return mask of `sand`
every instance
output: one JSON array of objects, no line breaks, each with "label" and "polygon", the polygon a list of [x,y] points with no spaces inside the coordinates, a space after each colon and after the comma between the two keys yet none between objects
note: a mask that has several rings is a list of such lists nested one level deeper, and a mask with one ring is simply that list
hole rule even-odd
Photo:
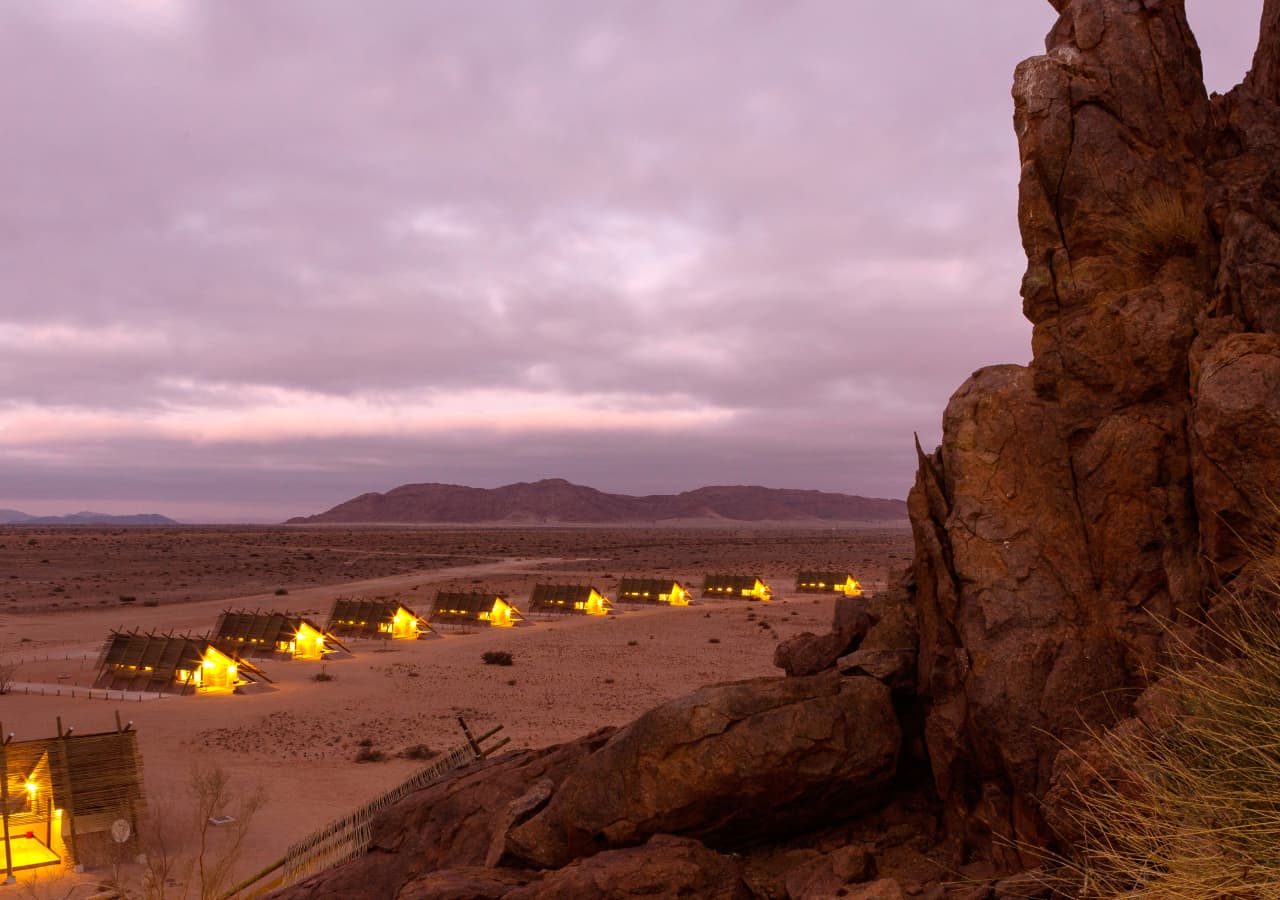
[{"label": "sand", "polygon": [[[80,609],[43,610],[29,594],[23,612],[0,614],[0,660],[23,660],[15,677],[25,683],[84,687],[93,680],[100,644],[111,629],[123,626],[204,633],[224,607],[309,611],[322,621],[336,596],[396,596],[425,614],[437,589],[478,587],[507,592],[520,608],[536,580],[594,582],[610,596],[621,574],[670,575],[696,586],[706,571],[757,571],[773,583],[777,597],[767,605],[744,600],[698,602],[687,608],[621,607],[610,617],[531,617],[525,628],[452,630],[441,637],[405,642],[349,641],[353,656],[324,662],[265,661],[260,664],[275,683],[265,690],[244,695],[176,697],[140,702],[13,694],[0,698],[0,721],[20,739],[51,735],[56,716],[82,733],[113,728],[115,711],[138,729],[150,801],[179,806],[193,764],[223,766],[243,791],[259,792],[264,799],[238,870],[248,872],[277,859],[287,845],[368,800],[425,764],[395,755],[420,744],[442,752],[463,741],[455,718],[462,714],[477,731],[501,724],[513,748],[542,746],[630,720],[651,707],[707,683],[778,674],[771,661],[776,642],[803,631],[827,631],[833,600],[790,593],[797,568],[851,568],[874,591],[909,553],[910,534],[902,529],[718,531],[601,530],[408,532],[403,530],[259,529],[210,531],[207,545],[192,531],[93,535],[116,547],[99,557],[103,582],[124,583],[134,572],[165,568],[147,554],[162,552],[184,567],[234,543],[327,554],[333,543],[383,564],[392,551],[379,548],[384,540],[416,563],[425,557],[412,550],[410,536],[443,549],[422,568],[306,586],[292,577],[286,596],[273,591],[285,578],[258,578],[259,592],[234,594],[244,580],[229,563],[199,584],[212,598],[148,606],[97,602],[87,589]],[[74,545],[89,545],[90,530],[67,536],[41,529],[31,552],[71,555]],[[364,740],[390,757],[383,763],[354,763]],[[490,650],[511,651],[511,667],[484,665],[480,654]],[[0,543],[22,547],[28,532],[13,528],[0,534]],[[333,680],[316,682],[321,667]],[[43,574],[38,562],[21,569]]]}]

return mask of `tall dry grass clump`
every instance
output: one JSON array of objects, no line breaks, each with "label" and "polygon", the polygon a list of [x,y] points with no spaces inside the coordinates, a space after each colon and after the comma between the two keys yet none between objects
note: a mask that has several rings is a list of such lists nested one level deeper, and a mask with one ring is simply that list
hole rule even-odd
[{"label": "tall dry grass clump", "polygon": [[1206,220],[1202,209],[1189,198],[1169,188],[1160,188],[1136,198],[1129,204],[1128,216],[1113,227],[1112,244],[1125,263],[1145,276],[1154,275],[1166,261],[1177,257],[1193,258],[1198,255],[1205,232]]},{"label": "tall dry grass clump", "polygon": [[1280,551],[1254,557],[1249,589],[1234,592],[1214,608],[1228,610],[1212,624],[1203,648],[1178,642],[1173,661],[1160,682],[1162,698],[1158,711],[1107,734],[1074,786],[1074,823],[1082,837],[1077,855],[1061,869],[1074,896],[1211,900],[1215,898],[1280,898]]}]

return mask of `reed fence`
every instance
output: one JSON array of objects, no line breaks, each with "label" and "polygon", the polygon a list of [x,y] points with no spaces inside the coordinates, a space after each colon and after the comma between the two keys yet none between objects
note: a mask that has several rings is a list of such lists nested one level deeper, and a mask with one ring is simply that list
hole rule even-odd
[{"label": "reed fence", "polygon": [[467,741],[360,808],[289,846],[282,858],[238,885],[224,896],[222,900],[250,900],[282,887],[300,882],[320,872],[365,854],[372,840],[372,823],[377,815],[410,794],[454,771],[489,755],[507,743],[505,738],[486,750],[481,744],[503,729],[500,725],[478,737],[473,737],[465,724],[460,719]]}]

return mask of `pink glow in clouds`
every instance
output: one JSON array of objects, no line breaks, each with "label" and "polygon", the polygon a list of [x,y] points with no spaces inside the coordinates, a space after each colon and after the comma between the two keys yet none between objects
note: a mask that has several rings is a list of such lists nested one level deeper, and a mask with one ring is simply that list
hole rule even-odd
[{"label": "pink glow in clouds", "polygon": [[[1054,12],[1035,0],[813,0],[809,2],[416,2],[101,0],[6,0],[0,12],[0,398],[0,505],[42,512],[141,505],[191,518],[284,517],[406,481],[454,481],[486,486],[552,475],[637,494],[736,481],[902,497],[913,471],[912,431],[933,443],[946,398],[976,366],[1028,359],[1029,336],[1017,292],[1023,261],[1015,223],[1017,165],[1009,92],[1014,64],[1039,50]],[[1211,88],[1224,91],[1248,68],[1262,0],[1191,0]]]}]

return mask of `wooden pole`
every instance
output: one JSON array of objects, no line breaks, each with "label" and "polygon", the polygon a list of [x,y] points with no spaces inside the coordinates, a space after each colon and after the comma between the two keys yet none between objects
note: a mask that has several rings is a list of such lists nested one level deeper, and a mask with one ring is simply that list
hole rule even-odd
[{"label": "wooden pole", "polygon": [[[74,812],[75,798],[70,792],[71,780],[69,766],[69,760],[66,747],[66,737],[63,731],[61,718],[57,717],[57,732],[60,749],[62,772],[67,785],[69,795],[65,800],[64,808],[67,816],[67,824],[71,841],[71,854],[75,867],[82,872],[82,864],[78,850],[78,844],[75,825],[75,816]],[[50,785],[50,795],[52,799],[52,785]]]},{"label": "wooden pole", "polygon": [[7,885],[14,882],[9,830],[8,799],[7,738],[3,730],[3,723],[0,721],[0,817],[3,821],[3,836]]}]

